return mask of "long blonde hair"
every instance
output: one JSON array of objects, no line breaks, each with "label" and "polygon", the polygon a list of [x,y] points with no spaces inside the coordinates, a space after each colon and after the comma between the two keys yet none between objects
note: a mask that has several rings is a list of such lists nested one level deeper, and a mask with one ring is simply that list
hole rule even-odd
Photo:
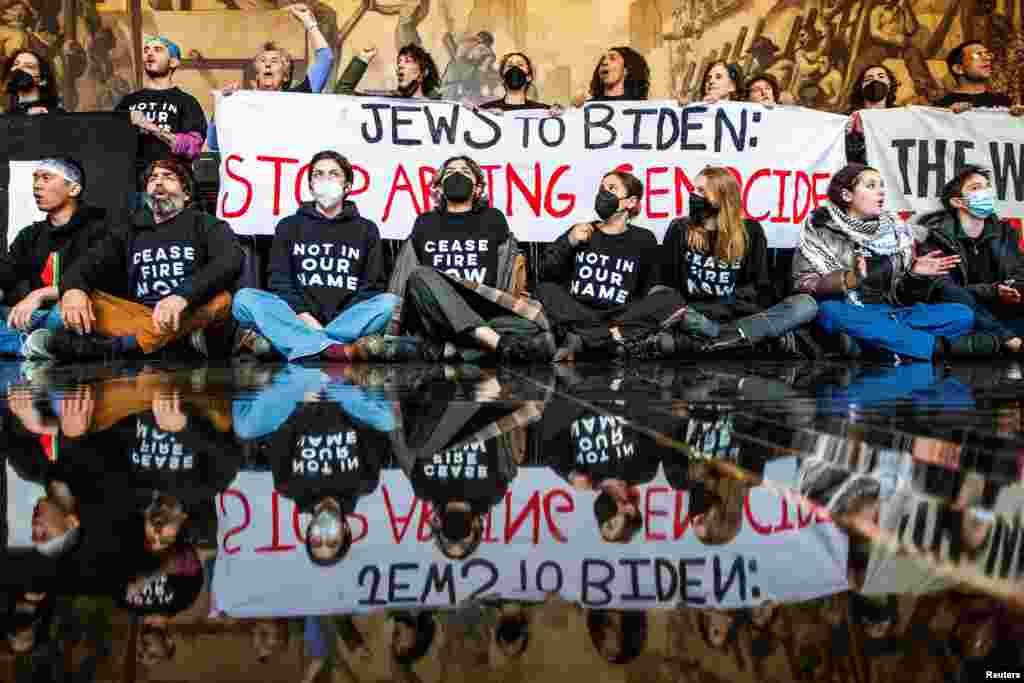
[{"label": "long blonde hair", "polygon": [[717,258],[727,263],[733,263],[746,255],[747,249],[747,237],[742,215],[742,208],[739,184],[731,172],[722,167],[707,167],[699,174],[706,178],[706,191],[720,208],[717,218],[718,233],[714,249]]}]

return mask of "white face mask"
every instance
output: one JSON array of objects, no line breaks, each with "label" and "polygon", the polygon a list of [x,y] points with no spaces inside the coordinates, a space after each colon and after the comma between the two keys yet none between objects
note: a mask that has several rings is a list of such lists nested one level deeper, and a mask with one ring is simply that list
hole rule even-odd
[{"label": "white face mask", "polygon": [[345,193],[342,184],[338,182],[326,180],[312,182],[311,192],[316,202],[321,208],[328,209],[336,207],[340,201],[344,199]]}]

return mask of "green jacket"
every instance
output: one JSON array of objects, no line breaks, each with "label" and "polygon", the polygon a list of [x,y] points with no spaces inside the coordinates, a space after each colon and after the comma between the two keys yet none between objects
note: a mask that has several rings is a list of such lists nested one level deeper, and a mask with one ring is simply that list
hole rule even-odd
[{"label": "green jacket", "polygon": [[[1020,244],[1021,234],[1008,223],[993,215],[987,219],[981,235],[973,243],[974,254],[980,249],[992,249],[997,265],[997,279],[993,282],[973,282],[969,280],[967,262],[970,257],[965,242],[957,237],[961,229],[956,213],[945,209],[922,216],[915,225],[915,236],[918,242],[917,254],[925,254],[938,250],[947,255],[958,255],[962,261],[949,276],[953,281],[969,290],[982,302],[994,302],[998,300],[997,284],[1011,280],[1024,281],[1024,256]],[[929,302],[942,281],[941,278],[918,278],[921,289],[914,295],[919,301]]]},{"label": "green jacket", "polygon": [[[351,60],[335,86],[334,93],[342,95],[355,95],[359,94],[389,96],[402,96],[396,91],[368,92],[359,93],[356,89],[368,69],[369,64],[361,58],[357,56]],[[440,99],[440,91],[436,89],[425,94],[425,98],[435,100]]]}]

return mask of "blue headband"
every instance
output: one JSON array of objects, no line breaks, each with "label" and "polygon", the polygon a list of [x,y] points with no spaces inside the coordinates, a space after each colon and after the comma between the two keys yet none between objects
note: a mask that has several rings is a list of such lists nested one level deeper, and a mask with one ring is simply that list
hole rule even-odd
[{"label": "blue headband", "polygon": [[181,60],[181,53],[180,49],[176,44],[165,37],[161,36],[154,36],[145,40],[146,44],[153,42],[158,42],[164,45],[171,57],[177,59]]}]

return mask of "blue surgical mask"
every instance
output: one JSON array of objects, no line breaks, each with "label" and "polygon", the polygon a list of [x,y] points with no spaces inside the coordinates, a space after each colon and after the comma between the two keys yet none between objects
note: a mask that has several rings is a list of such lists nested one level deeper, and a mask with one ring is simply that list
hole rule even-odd
[{"label": "blue surgical mask", "polygon": [[994,192],[991,187],[964,194],[964,200],[966,204],[966,209],[969,214],[978,219],[986,219],[994,213]]}]

